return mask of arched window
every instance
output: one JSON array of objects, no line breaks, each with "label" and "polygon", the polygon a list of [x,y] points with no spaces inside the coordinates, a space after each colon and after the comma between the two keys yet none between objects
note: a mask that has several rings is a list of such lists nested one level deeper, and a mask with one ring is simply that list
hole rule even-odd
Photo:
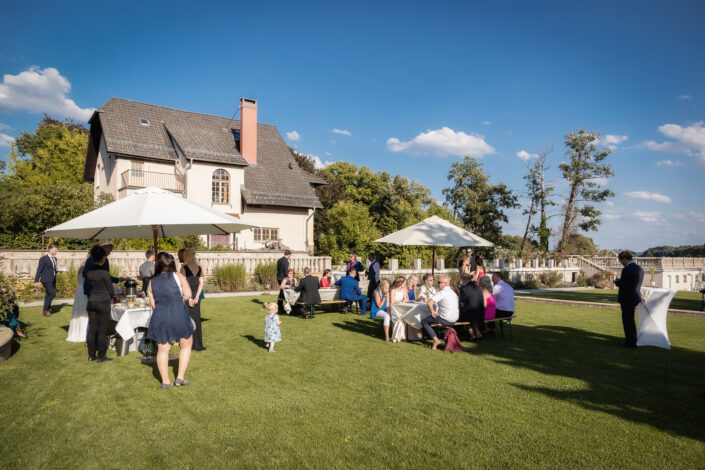
[{"label": "arched window", "polygon": [[212,184],[212,202],[217,203],[230,203],[230,182],[229,175],[224,169],[218,169],[213,173]]}]

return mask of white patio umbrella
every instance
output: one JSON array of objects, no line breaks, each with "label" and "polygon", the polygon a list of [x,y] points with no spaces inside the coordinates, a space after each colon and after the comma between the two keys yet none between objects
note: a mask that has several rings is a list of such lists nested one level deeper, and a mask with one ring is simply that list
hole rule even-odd
[{"label": "white patio umbrella", "polygon": [[154,187],[150,187],[136,191],[131,195],[46,230],[43,234],[49,236],[88,239],[133,238],[153,238],[155,251],[157,251],[157,237],[215,234],[225,234],[234,233],[257,226],[245,223],[236,218],[200,205],[176,195],[171,192]]},{"label": "white patio umbrella", "polygon": [[436,246],[462,247],[475,246],[494,246],[494,244],[437,216],[432,216],[424,220],[374,241],[378,243],[388,243],[406,246],[433,246],[433,258],[432,273],[435,273],[436,250]]}]

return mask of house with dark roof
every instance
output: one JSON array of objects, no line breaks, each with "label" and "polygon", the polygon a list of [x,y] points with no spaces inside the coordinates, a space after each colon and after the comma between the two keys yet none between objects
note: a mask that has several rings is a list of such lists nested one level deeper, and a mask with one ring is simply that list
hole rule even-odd
[{"label": "house with dark roof", "polygon": [[84,180],[94,183],[96,199],[104,192],[117,200],[125,197],[137,189],[154,186],[171,191],[191,200],[241,219],[259,227],[231,235],[211,235],[206,240],[209,246],[220,244],[237,250],[260,249],[275,240],[295,251],[313,252],[313,213],[321,204],[313,188],[326,182],[300,169],[275,126],[257,122],[257,100],[241,98],[239,120],[179,110],[113,97],[95,112],[89,121],[90,131],[84,170]]}]

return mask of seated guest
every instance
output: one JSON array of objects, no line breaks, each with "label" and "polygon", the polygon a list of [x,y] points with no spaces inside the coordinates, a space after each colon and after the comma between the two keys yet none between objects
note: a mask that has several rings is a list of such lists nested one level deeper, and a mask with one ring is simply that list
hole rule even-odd
[{"label": "seated guest", "polygon": [[346,275],[351,275],[352,270],[355,270],[354,278],[359,282],[360,280],[359,273],[365,270],[361,262],[359,261],[354,253],[350,253],[349,257],[349,261],[346,266]]},{"label": "seated guest", "polygon": [[434,282],[434,278],[432,274],[427,273],[422,277],[423,283],[419,290],[418,301],[426,301],[432,297],[437,291],[433,284]]},{"label": "seated guest", "polygon": [[413,275],[410,275],[407,282],[408,282],[408,297],[409,301],[415,301],[416,299],[416,294],[415,290],[418,284],[418,276],[411,274]]},{"label": "seated guest", "polygon": [[492,291],[496,306],[496,317],[499,318],[511,317],[514,313],[515,309],[514,298],[514,291],[512,287],[502,279],[500,272],[494,272],[492,275],[492,281],[494,285]]},{"label": "seated guest", "polygon": [[386,280],[381,280],[373,295],[370,318],[373,319],[377,318],[382,320],[386,341],[390,343],[389,331],[391,315],[386,311],[389,297],[390,283]]},{"label": "seated guest", "polygon": [[495,299],[492,293],[492,282],[488,276],[482,276],[479,281],[479,285],[482,291],[483,298],[484,312],[484,320],[486,321],[493,320],[496,316],[496,308]]},{"label": "seated guest", "polygon": [[320,281],[320,287],[323,288],[327,288],[331,287],[332,273],[331,269],[326,269],[323,273],[322,277]]},{"label": "seated guest", "polygon": [[391,287],[390,294],[390,298],[389,307],[394,304],[407,302],[409,301],[408,292],[406,281],[406,278],[402,276],[398,276],[394,281]]},{"label": "seated guest", "polygon": [[470,273],[471,271],[471,265],[469,256],[462,256],[458,263],[458,267],[459,275],[462,276],[463,274]]},{"label": "seated guest", "polygon": [[287,272],[287,276],[281,281],[280,286],[280,291],[279,295],[278,300],[279,313],[283,313],[288,314],[284,306],[286,299],[284,292],[284,289],[293,289],[296,287],[295,270],[290,268]]},{"label": "seated guest", "polygon": [[[311,275],[311,271],[309,267],[304,267],[304,277],[300,280],[299,285],[294,288],[295,292],[300,292],[299,301],[307,305],[321,304],[321,298],[319,292],[319,279],[315,276]],[[304,310],[304,317],[306,316],[306,312]],[[311,318],[315,315],[312,313]]]},{"label": "seated guest", "polygon": [[439,278],[439,284],[440,290],[431,298],[426,302],[432,315],[423,319],[421,323],[426,332],[433,341],[432,349],[436,350],[441,341],[437,338],[437,334],[431,326],[432,324],[439,323],[446,326],[451,326],[458,321],[459,315],[459,304],[458,297],[450,287],[451,281],[450,276],[444,275]]},{"label": "seated guest", "polygon": [[[355,278],[358,272],[354,269],[351,269],[348,275],[345,276],[340,279],[334,284],[336,287],[340,287],[340,292],[339,296],[340,300],[351,302],[359,302],[361,306],[360,314],[363,315],[366,311],[367,301],[367,297],[362,295],[358,282]],[[344,309],[344,313],[348,313],[348,308],[347,305]]]},{"label": "seated guest", "polygon": [[16,336],[23,338],[26,337],[21,328],[19,321],[19,306],[17,303],[16,292],[12,289],[1,288],[0,291],[0,295],[2,298],[2,304],[0,307],[5,311],[5,320],[1,321],[0,324],[12,330]]},{"label": "seated guest", "polygon": [[472,275],[468,273],[462,275],[459,299],[459,321],[471,323],[471,339],[475,340],[483,337],[479,328],[484,320],[484,298],[481,288],[472,281]]}]

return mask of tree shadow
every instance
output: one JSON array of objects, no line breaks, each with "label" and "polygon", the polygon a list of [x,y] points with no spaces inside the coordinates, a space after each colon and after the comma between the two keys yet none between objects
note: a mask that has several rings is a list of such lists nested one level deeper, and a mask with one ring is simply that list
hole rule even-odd
[{"label": "tree shadow", "polygon": [[542,325],[532,327],[513,325],[514,338],[507,341],[482,340],[470,353],[489,356],[494,360],[507,366],[532,370],[548,375],[577,379],[584,382],[583,386],[568,389],[564,386],[555,389],[547,386],[531,386],[517,383],[511,384],[522,390],[570,402],[589,410],[605,412],[633,422],[642,423],[667,432],[705,441],[703,394],[705,390],[705,353],[682,348],[674,348],[670,351],[651,347],[624,349],[615,347],[622,338],[569,327]]},{"label": "tree shadow", "polygon": [[263,339],[254,337],[253,335],[242,335],[242,337],[246,339],[263,349],[269,349],[267,348],[267,344]]},{"label": "tree shadow", "polygon": [[332,325],[338,328],[371,337],[384,339],[384,336],[382,327],[382,323],[373,320],[363,321],[361,317],[358,321],[353,321],[347,320],[341,323],[333,323]]}]

